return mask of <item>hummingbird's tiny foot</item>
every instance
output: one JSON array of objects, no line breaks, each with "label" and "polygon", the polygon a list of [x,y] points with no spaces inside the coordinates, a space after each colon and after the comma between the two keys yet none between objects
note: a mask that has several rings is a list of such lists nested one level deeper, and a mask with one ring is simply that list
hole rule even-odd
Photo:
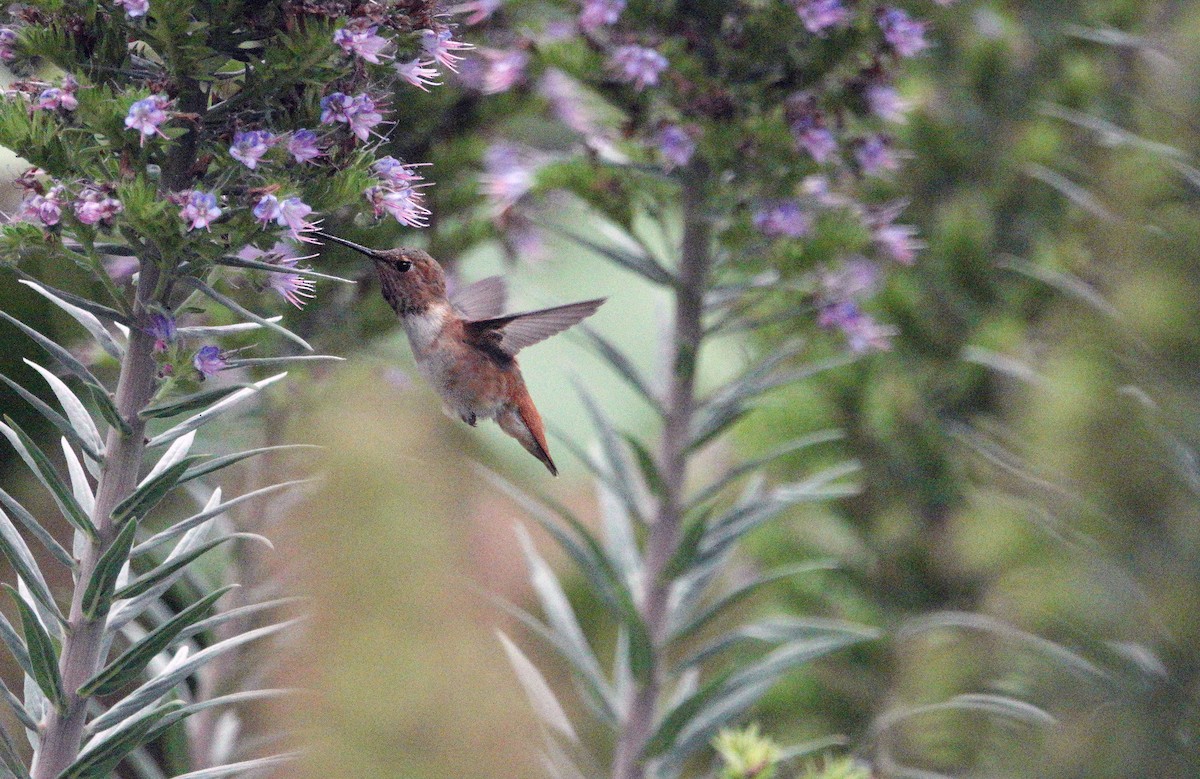
[{"label": "hummingbird's tiny foot", "polygon": [[475,428],[477,424],[477,416],[473,413],[469,413],[462,416],[462,420],[470,426]]}]

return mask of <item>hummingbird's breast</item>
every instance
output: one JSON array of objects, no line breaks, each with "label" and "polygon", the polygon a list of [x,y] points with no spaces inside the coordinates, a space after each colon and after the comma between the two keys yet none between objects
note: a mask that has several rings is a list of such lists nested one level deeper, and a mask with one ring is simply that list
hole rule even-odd
[{"label": "hummingbird's breast", "polygon": [[473,416],[480,419],[494,418],[508,401],[516,383],[523,383],[514,361],[510,367],[502,367],[482,351],[465,342],[462,323],[448,303],[439,301],[428,306],[420,313],[405,314],[403,321],[419,371],[455,415],[465,418]]}]

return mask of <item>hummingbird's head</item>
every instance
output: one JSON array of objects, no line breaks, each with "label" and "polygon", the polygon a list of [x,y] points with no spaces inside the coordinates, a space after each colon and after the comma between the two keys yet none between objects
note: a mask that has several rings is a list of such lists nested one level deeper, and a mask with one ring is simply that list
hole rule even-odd
[{"label": "hummingbird's head", "polygon": [[365,255],[373,261],[380,279],[382,295],[399,315],[422,313],[429,304],[446,297],[446,287],[444,271],[436,260],[423,250],[403,247],[383,250],[371,249],[327,233],[319,232],[318,235],[348,247]]}]

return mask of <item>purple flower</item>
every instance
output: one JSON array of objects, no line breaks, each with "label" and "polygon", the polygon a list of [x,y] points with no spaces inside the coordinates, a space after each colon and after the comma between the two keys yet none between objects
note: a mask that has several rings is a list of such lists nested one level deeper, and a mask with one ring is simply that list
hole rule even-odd
[{"label": "purple flower", "polygon": [[873,239],[886,257],[905,265],[913,265],[917,252],[926,246],[923,242],[915,238],[918,231],[916,227],[905,225],[886,224],[877,227],[873,232]]},{"label": "purple flower", "polygon": [[654,49],[635,45],[626,45],[614,49],[609,60],[609,66],[620,81],[634,84],[636,90],[641,91],[647,87],[656,85],[662,72],[666,70],[669,64],[667,58]]},{"label": "purple flower", "polygon": [[98,223],[111,224],[113,217],[122,211],[123,207],[119,200],[108,195],[108,192],[89,185],[82,191],[73,204],[73,208],[77,219],[84,224],[92,225]]},{"label": "purple flower", "polygon": [[13,60],[17,56],[14,47],[18,40],[18,36],[16,32],[10,28],[4,27],[0,27],[0,60],[9,61]]},{"label": "purple flower", "polygon": [[658,132],[657,141],[660,154],[665,162],[665,166],[668,170],[686,165],[694,154],[697,145],[691,133],[677,125],[669,124],[663,126]]},{"label": "purple flower", "polygon": [[897,123],[905,123],[909,106],[908,102],[902,99],[896,89],[890,85],[877,83],[869,86],[865,92],[866,101],[871,111],[877,116],[885,121]]},{"label": "purple flower", "polygon": [[110,278],[119,282],[130,278],[140,270],[140,260],[136,257],[111,255],[105,257],[103,261],[105,271]]},{"label": "purple flower", "polygon": [[804,211],[800,203],[795,200],[781,200],[765,205],[753,214],[753,224],[763,235],[772,238],[786,237],[797,238],[807,235],[812,225],[811,217]]},{"label": "purple flower", "polygon": [[395,64],[395,68],[399,76],[412,85],[424,91],[429,91],[428,86],[440,86],[442,82],[436,81],[439,73],[433,66],[434,60],[423,60],[418,57],[408,62]]},{"label": "purple flower", "polygon": [[927,23],[914,20],[903,10],[891,7],[880,10],[878,22],[886,41],[900,57],[911,57],[928,48],[930,44],[925,38]]},{"label": "purple flower", "polygon": [[824,113],[817,107],[815,97],[801,94],[790,98],[786,107],[786,114],[789,125],[797,146],[808,153],[818,164],[823,164],[833,157],[837,150],[837,143],[831,131],[826,128]]},{"label": "purple flower", "polygon": [[897,170],[899,166],[899,161],[892,149],[891,139],[881,135],[873,135],[866,138],[860,139],[855,143],[855,158],[864,175],[877,176]]},{"label": "purple flower", "polygon": [[79,106],[75,94],[79,84],[72,76],[68,75],[64,79],[61,87],[52,87],[42,91],[33,105],[34,109],[51,110],[62,109],[68,111],[73,111]]},{"label": "purple flower", "polygon": [[199,377],[201,381],[214,376],[228,366],[226,355],[216,346],[208,345],[199,349],[193,359],[193,365],[200,375]]},{"label": "purple flower", "polygon": [[425,52],[437,62],[452,71],[457,72],[457,63],[463,60],[463,57],[452,52],[469,50],[475,48],[470,44],[453,40],[450,30],[446,27],[439,30],[426,29],[421,32],[421,43]]},{"label": "purple flower", "polygon": [[348,111],[352,103],[352,98],[340,92],[335,92],[323,98],[320,102],[322,110],[320,121],[327,124],[349,121]]},{"label": "purple flower", "polygon": [[153,95],[152,96],[136,102],[131,106],[125,120],[126,128],[138,130],[141,135],[140,142],[144,147],[145,139],[156,134],[167,137],[158,127],[170,118],[164,110],[169,102],[164,95]]},{"label": "purple flower", "polygon": [[315,243],[317,239],[301,234],[317,229],[317,224],[306,219],[312,212],[312,208],[296,197],[290,197],[280,202],[276,222],[282,226],[287,226],[291,231],[293,238],[304,242]]},{"label": "purple flower", "polygon": [[845,25],[851,18],[850,11],[843,6],[841,0],[798,0],[796,10],[808,31],[813,34],[822,35],[831,27]]},{"label": "purple flower", "polygon": [[124,8],[128,17],[133,18],[143,16],[148,12],[149,6],[149,0],[114,0],[114,4]]},{"label": "purple flower", "polygon": [[391,44],[388,39],[376,34],[378,26],[373,25],[365,27],[351,26],[340,29],[335,32],[333,38],[334,43],[341,47],[347,54],[355,54],[368,62],[375,64],[381,64],[380,59],[381,53]]},{"label": "purple flower", "polygon": [[827,270],[820,275],[818,284],[819,288],[818,297],[826,306],[871,295],[879,285],[880,277],[879,267],[860,255],[841,262],[836,268]]},{"label": "purple flower", "polygon": [[453,7],[448,11],[453,15],[465,13],[471,14],[463,20],[466,25],[475,25],[487,19],[503,5],[504,0],[469,0]]},{"label": "purple flower", "polygon": [[278,199],[273,195],[268,194],[262,196],[252,209],[252,212],[256,219],[265,225],[274,220],[278,219],[280,212],[280,207]]},{"label": "purple flower", "polygon": [[[297,273],[288,273],[270,272],[268,276],[268,286],[296,308],[301,309],[307,301],[315,296],[315,284],[313,280]],[[277,243],[271,253],[278,255],[273,264],[287,268],[295,268],[301,258],[297,257],[293,249],[285,244]]]},{"label": "purple flower", "polygon": [[211,223],[221,215],[222,211],[217,205],[217,198],[215,193],[195,190],[186,193],[186,198],[180,212],[180,216],[188,225],[188,231],[202,227],[208,230]]},{"label": "purple flower", "polygon": [[256,169],[258,163],[261,158],[278,140],[272,133],[260,130],[256,131],[239,132],[235,134],[230,150],[231,157],[252,169]]},{"label": "purple flower", "polygon": [[513,207],[519,199],[532,189],[535,183],[536,166],[516,147],[510,144],[494,144],[485,153],[484,162],[485,172],[480,178],[485,194],[492,204],[495,216],[500,216]]},{"label": "purple flower", "polygon": [[177,339],[176,323],[173,317],[160,313],[154,313],[151,318],[151,322],[146,331],[155,338],[154,351],[158,353],[165,352],[169,346]]},{"label": "purple flower", "polygon": [[413,169],[422,165],[421,163],[407,164],[401,162],[393,157],[389,156],[380,159],[372,164],[372,169],[375,174],[393,188],[400,188],[409,187],[425,179],[420,175]]},{"label": "purple flower", "polygon": [[31,220],[36,219],[46,226],[52,226],[58,223],[61,218],[64,190],[63,186],[54,186],[44,196],[31,191],[22,203],[21,217]]},{"label": "purple flower", "polygon": [[824,328],[841,330],[847,340],[848,345],[852,352],[862,353],[874,350],[886,350],[890,348],[890,339],[895,332],[892,328],[881,325],[868,314],[862,312],[856,303],[849,301],[842,301],[823,307],[818,315],[818,325]]},{"label": "purple flower", "polygon": [[385,186],[374,186],[364,190],[364,196],[372,204],[376,217],[380,216],[385,212],[389,213],[400,223],[410,227],[423,228],[428,226],[428,218],[431,212],[421,204],[423,197],[420,192],[411,187],[396,189]]},{"label": "purple flower", "polygon": [[602,27],[615,24],[618,20],[626,5],[626,0],[584,0],[583,5],[578,21],[580,28],[586,32],[594,32]]},{"label": "purple flower", "polygon": [[301,129],[294,132],[288,140],[287,149],[297,163],[303,163],[322,155],[317,145],[317,134],[309,129]]},{"label": "purple flower", "polygon": [[382,115],[376,111],[376,103],[365,93],[354,97],[347,111],[349,129],[362,141],[368,140],[372,128],[379,124],[383,119]]}]

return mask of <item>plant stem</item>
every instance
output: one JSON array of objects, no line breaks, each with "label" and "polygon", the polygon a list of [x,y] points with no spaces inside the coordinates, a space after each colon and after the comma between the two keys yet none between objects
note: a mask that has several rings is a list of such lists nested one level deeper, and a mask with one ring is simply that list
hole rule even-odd
[{"label": "plant stem", "polygon": [[663,671],[661,651],[668,621],[667,606],[672,583],[663,575],[679,544],[684,517],[686,479],[690,439],[695,406],[695,377],[703,334],[703,305],[711,264],[711,229],[705,212],[707,171],[695,164],[685,172],[682,190],[684,227],[675,301],[674,326],[675,351],[669,391],[666,401],[660,465],[665,488],[647,541],[640,611],[656,649],[656,663],[649,683],[632,687],[625,709],[626,715],[618,739],[612,771],[612,779],[642,779],[645,771],[642,754],[653,730]]},{"label": "plant stem", "polygon": [[115,428],[109,430],[98,482],[93,522],[98,532],[98,539],[87,546],[80,559],[59,665],[67,697],[65,712],[51,711],[44,724],[36,761],[31,772],[33,779],[54,779],[75,760],[80,751],[89,699],[79,696],[76,691],[99,670],[104,659],[101,655],[106,617],[86,618],[82,610],[83,595],[98,560],[115,538],[117,529],[111,519],[111,511],[136,488],[144,450],[144,423],[137,415],[148,403],[154,391],[155,363],[153,357],[154,338],[144,328],[145,304],[157,285],[159,272],[153,261],[145,260],[142,264],[128,346],[122,361],[115,399],[117,410],[132,430],[127,437]]}]

